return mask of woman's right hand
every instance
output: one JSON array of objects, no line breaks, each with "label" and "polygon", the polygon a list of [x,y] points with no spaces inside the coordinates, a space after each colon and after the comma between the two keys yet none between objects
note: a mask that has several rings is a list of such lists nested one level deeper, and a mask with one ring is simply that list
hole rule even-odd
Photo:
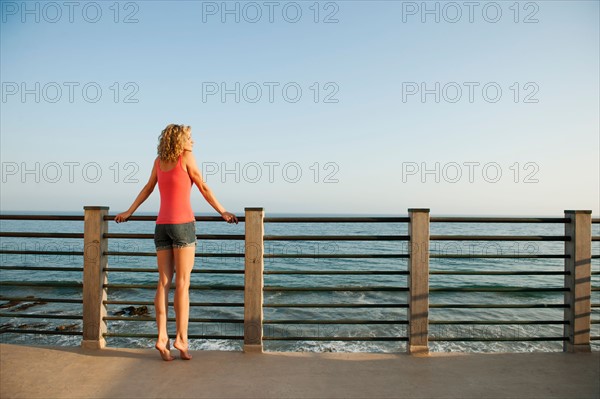
[{"label": "woman's right hand", "polygon": [[221,215],[224,220],[228,223],[233,223],[237,224],[238,222],[238,220],[234,213],[227,212],[223,212]]},{"label": "woman's right hand", "polygon": [[131,213],[127,212],[123,212],[116,215],[114,221],[117,223],[126,222],[127,220],[131,215]]}]

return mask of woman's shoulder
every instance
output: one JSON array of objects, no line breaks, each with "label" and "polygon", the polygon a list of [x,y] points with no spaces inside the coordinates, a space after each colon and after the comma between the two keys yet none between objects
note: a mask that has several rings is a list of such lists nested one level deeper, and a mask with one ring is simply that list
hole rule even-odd
[{"label": "woman's shoulder", "polygon": [[181,154],[180,158],[182,161],[187,163],[193,161],[195,161],[195,158],[192,151],[185,151]]},{"label": "woman's shoulder", "polygon": [[184,170],[189,173],[191,173],[197,170],[197,167],[196,160],[194,156],[192,151],[184,151],[184,152],[181,156],[181,165]]}]

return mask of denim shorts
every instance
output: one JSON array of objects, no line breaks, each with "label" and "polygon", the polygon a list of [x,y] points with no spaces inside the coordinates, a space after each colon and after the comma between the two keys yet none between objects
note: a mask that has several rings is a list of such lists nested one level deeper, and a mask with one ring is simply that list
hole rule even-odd
[{"label": "denim shorts", "polygon": [[179,224],[156,224],[154,238],[156,250],[161,250],[175,248],[182,248],[190,246],[195,246],[196,244],[195,221]]}]

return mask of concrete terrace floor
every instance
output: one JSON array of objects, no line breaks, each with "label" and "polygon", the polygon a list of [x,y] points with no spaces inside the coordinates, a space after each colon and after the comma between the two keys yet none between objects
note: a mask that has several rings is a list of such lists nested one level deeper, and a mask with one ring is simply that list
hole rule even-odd
[{"label": "concrete terrace floor", "polygon": [[429,356],[419,357],[402,354],[282,352],[253,353],[218,351],[194,351],[192,361],[177,360],[170,362],[161,361],[156,350],[109,348],[97,351],[68,347],[36,347],[0,344],[0,395],[1,399],[16,398],[574,398],[600,398],[600,353],[495,353],[477,354],[435,353]]}]

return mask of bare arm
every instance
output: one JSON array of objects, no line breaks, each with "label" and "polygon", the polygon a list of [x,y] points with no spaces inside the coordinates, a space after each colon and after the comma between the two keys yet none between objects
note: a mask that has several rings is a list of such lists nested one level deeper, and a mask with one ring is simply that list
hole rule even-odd
[{"label": "bare arm", "polygon": [[157,183],[156,161],[153,166],[151,174],[149,179],[145,186],[142,189],[128,210],[117,215],[114,220],[118,223],[125,222],[136,210],[150,195],[154,190]]},{"label": "bare arm", "polygon": [[237,217],[233,214],[226,211],[216,198],[211,190],[203,179],[200,171],[196,163],[194,155],[191,151],[185,151],[182,161],[187,169],[187,172],[191,179],[198,188],[200,192],[206,200],[223,218],[223,219],[229,223],[238,223]]}]

